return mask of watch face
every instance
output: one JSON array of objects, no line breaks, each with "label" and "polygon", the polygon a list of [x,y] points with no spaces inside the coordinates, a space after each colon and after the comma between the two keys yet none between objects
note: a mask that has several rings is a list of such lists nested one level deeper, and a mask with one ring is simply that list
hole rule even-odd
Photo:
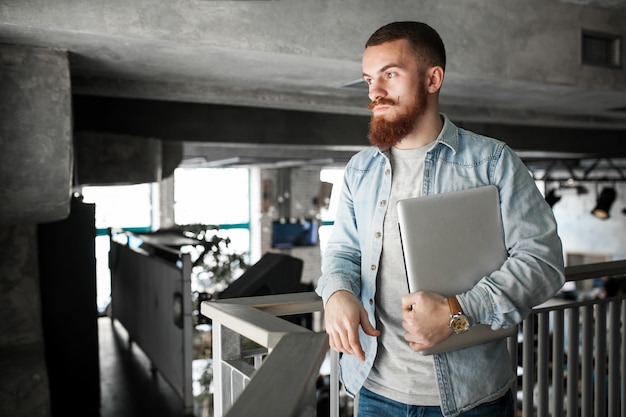
[{"label": "watch face", "polygon": [[462,333],[468,330],[469,328],[469,321],[467,317],[463,315],[456,315],[454,316],[453,316],[450,322],[450,328],[457,334]]}]

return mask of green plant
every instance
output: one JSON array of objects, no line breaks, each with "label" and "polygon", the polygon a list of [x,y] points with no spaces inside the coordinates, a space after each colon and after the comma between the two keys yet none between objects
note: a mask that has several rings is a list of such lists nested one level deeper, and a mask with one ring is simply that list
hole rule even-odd
[{"label": "green plant", "polygon": [[231,239],[220,230],[218,226],[199,224],[190,224],[175,227],[185,236],[197,242],[188,249],[191,253],[193,262],[192,269],[192,289],[196,292],[205,292],[213,295],[225,289],[230,283],[241,275],[249,266],[247,260],[247,253],[236,251],[230,247]]}]

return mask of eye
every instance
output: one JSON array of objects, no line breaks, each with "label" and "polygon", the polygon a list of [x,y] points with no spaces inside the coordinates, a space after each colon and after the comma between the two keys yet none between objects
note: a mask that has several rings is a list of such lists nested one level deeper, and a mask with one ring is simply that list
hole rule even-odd
[{"label": "eye", "polygon": [[392,79],[396,77],[397,75],[397,73],[393,72],[389,72],[385,74],[387,79]]},{"label": "eye", "polygon": [[368,77],[364,77],[364,80],[367,85],[371,85],[373,84],[373,80],[372,79]]}]

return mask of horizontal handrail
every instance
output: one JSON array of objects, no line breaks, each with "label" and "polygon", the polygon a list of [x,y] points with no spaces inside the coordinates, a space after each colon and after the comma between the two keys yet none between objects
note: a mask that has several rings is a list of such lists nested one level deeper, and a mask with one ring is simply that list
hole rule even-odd
[{"label": "horizontal handrail", "polygon": [[328,343],[326,335],[318,333],[306,334],[285,334],[262,365],[256,372],[246,388],[240,395],[227,413],[228,416],[250,416],[259,415],[259,408],[263,409],[263,415],[272,416],[314,416],[316,412],[314,392],[312,389],[320,368],[328,348]]},{"label": "horizontal handrail", "polygon": [[321,298],[314,292],[299,292],[301,293],[280,294],[274,295],[234,298],[222,300],[216,300],[211,303],[217,304],[234,304],[250,306],[277,316],[300,314],[322,311],[323,307]]},{"label": "horizontal handrail", "polygon": [[566,281],[578,281],[587,279],[626,274],[626,260],[619,260],[615,261],[569,266],[565,267],[565,275]]},{"label": "horizontal handrail", "polygon": [[201,303],[201,313],[213,320],[214,334],[214,366],[215,385],[221,388],[222,365],[215,360],[222,357],[221,335],[224,327],[267,348],[269,353],[262,365],[256,370],[244,389],[233,398],[226,400],[216,391],[215,400],[215,415],[239,416],[258,415],[260,403],[265,416],[312,416],[316,415],[314,383],[328,349],[328,336],[323,333],[315,333],[303,327],[276,316],[282,316],[315,312],[323,308],[321,298],[313,292],[300,293],[206,301]]}]

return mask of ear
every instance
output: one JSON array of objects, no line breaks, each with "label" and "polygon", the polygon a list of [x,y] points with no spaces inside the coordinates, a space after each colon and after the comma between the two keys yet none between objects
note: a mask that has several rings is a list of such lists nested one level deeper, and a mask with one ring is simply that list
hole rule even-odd
[{"label": "ear", "polygon": [[444,77],[444,71],[442,67],[438,66],[434,66],[427,70],[427,91],[432,94],[433,94],[439,91],[442,85]]}]

